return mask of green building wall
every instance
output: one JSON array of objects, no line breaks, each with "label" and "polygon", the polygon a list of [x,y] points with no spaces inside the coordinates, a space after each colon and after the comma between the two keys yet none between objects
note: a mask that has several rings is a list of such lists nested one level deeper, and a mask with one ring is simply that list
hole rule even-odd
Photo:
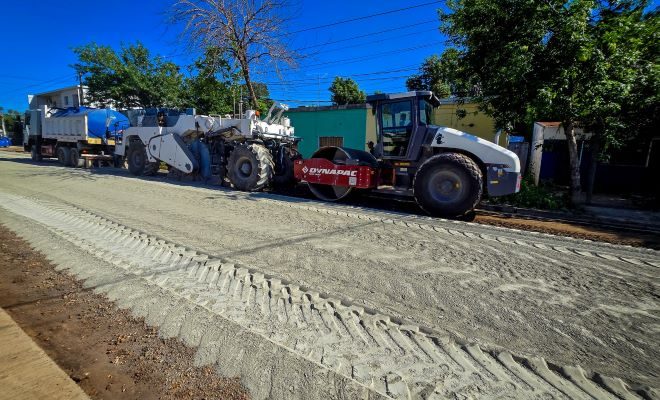
[{"label": "green building wall", "polygon": [[303,138],[298,147],[303,157],[308,158],[319,148],[319,137],[342,137],[344,147],[359,149],[366,149],[367,137],[373,137],[374,143],[376,135],[374,118],[371,114],[372,110],[369,105],[359,105],[312,107],[304,107],[288,110],[285,115],[291,120],[291,124],[295,129],[295,136]]},{"label": "green building wall", "polygon": [[[344,146],[350,148],[368,150],[367,145],[369,141],[377,142],[376,125],[376,120],[371,106],[367,104],[357,105],[312,107],[302,107],[289,110],[286,114],[295,130],[295,135],[302,138],[298,148],[304,158],[309,158],[319,147],[319,137],[342,137]],[[442,126],[446,126],[469,133],[489,141],[493,141],[495,134],[494,122],[492,118],[479,111],[477,104],[469,103],[460,105],[450,100],[443,100],[440,106],[434,110],[435,124]],[[466,110],[466,115],[463,119],[457,117],[456,112],[458,108]],[[506,146],[505,134],[501,136],[499,145]]]}]

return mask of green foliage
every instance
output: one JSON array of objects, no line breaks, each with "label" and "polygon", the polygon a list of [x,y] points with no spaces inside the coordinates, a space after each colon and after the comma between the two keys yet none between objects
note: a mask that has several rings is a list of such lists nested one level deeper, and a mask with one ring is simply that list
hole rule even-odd
[{"label": "green foliage", "polygon": [[[182,70],[187,72],[186,76],[180,72],[179,66],[158,56],[154,56],[140,43],[123,47],[117,52],[108,46],[101,46],[93,43],[73,49],[80,60],[73,67],[84,76],[84,82],[89,88],[87,96],[90,101],[98,103],[102,106],[110,105],[120,108],[140,107],[145,108],[154,107],[195,108],[199,114],[233,114],[235,104],[238,113],[238,104],[241,100],[241,88],[245,110],[251,102],[250,92],[246,85],[237,84],[241,72],[233,70],[219,49],[211,47],[206,49],[203,55]],[[257,97],[258,110],[264,111],[271,106],[267,85],[253,81],[252,86]]]},{"label": "green foliage", "polygon": [[[267,112],[273,103],[273,101],[269,98],[270,96],[268,88],[266,84],[256,82],[252,82],[252,86],[257,99],[257,110],[263,113]],[[248,94],[247,88],[244,84],[243,86],[243,93]],[[250,100],[247,96],[244,101],[246,105],[250,103]]]},{"label": "green foliage", "polygon": [[236,75],[231,73],[230,65],[221,57],[220,51],[209,47],[202,56],[187,68],[189,76],[183,80],[182,89],[182,98],[184,106],[195,108],[199,114],[233,114],[234,99],[238,99],[237,91],[238,89],[234,83]]},{"label": "green foliage", "polygon": [[458,55],[458,63],[461,67],[456,70],[461,79],[477,81],[482,92],[478,98],[486,111],[494,117],[498,129],[520,124],[528,126],[536,120],[557,120],[561,122],[580,122],[591,128],[599,124],[610,133],[606,140],[616,143],[624,131],[630,137],[630,128],[641,128],[629,114],[637,110],[645,110],[635,116],[642,117],[641,123],[648,126],[650,122],[641,115],[649,115],[648,110],[658,103],[658,19],[655,14],[643,15],[647,1],[550,0],[546,1],[510,0],[453,0],[448,3],[451,12],[440,14],[442,29],[461,51]]},{"label": "green foliage", "polygon": [[8,131],[4,133],[15,132],[16,128],[16,123],[20,123],[22,119],[20,114],[18,111],[11,109],[4,111],[4,107],[0,107],[0,118],[4,123],[4,127]]},{"label": "green foliage", "polygon": [[658,61],[660,54],[660,19],[656,13],[643,15],[643,2],[632,8],[621,5],[616,9],[608,9],[602,10],[599,23],[594,28],[592,47],[584,51],[583,58],[585,78],[592,83],[584,86],[586,100],[581,109],[580,120],[590,132],[595,132],[604,152],[611,147],[619,148],[633,141],[646,141],[656,134],[656,130],[660,123],[660,68]]},{"label": "green foliage", "polygon": [[352,78],[346,78],[336,77],[329,89],[331,93],[331,101],[336,105],[357,104],[366,102],[366,93],[360,90],[357,83]]},{"label": "green foliage", "polygon": [[105,105],[106,100],[112,100],[118,108],[143,107],[155,107],[159,106],[176,107],[181,105],[181,90],[183,78],[176,64],[166,61],[160,56],[152,57],[149,51],[140,43],[122,47],[118,53],[108,46],[101,46],[94,43],[73,49],[79,60],[73,67],[85,76],[84,82],[89,88],[88,96],[90,100]]},{"label": "green foliage", "polygon": [[461,72],[460,52],[455,48],[450,48],[445,50],[441,56],[434,55],[427,58],[421,66],[418,74],[413,75],[407,79],[406,84],[407,89],[412,91],[419,90],[428,90],[433,91],[436,96],[443,98],[451,96],[471,96],[475,94],[475,90],[474,86],[470,84],[469,79],[465,79]]},{"label": "green foliage", "polygon": [[521,188],[518,193],[510,195],[498,197],[492,197],[487,200],[494,204],[505,204],[513,206],[531,208],[551,210],[565,209],[570,206],[568,199],[567,192],[560,190],[556,187],[550,185],[542,184],[538,186],[534,185],[533,180],[529,177],[525,177],[521,183]]},{"label": "green foliage", "polygon": [[539,88],[539,75],[543,60],[542,48],[547,29],[545,22],[550,12],[549,8],[545,3],[522,0],[453,0],[447,3],[452,12],[440,14],[442,29],[450,38],[454,45],[461,49],[460,57],[462,78],[477,77],[483,92],[478,98],[485,111],[494,117],[497,128],[504,128],[525,118],[531,102]]},{"label": "green foliage", "polygon": [[460,75],[465,79],[478,81],[481,91],[478,100],[485,111],[494,117],[497,128],[528,125],[537,120],[552,120],[561,122],[566,129],[571,165],[572,196],[577,202],[580,183],[576,146],[570,127],[577,124],[596,134],[601,149],[637,139],[639,134],[652,131],[658,124],[658,58],[658,20],[656,14],[644,15],[648,0],[613,1],[595,0],[452,0],[448,2],[450,13],[440,12],[442,29],[459,50]]}]

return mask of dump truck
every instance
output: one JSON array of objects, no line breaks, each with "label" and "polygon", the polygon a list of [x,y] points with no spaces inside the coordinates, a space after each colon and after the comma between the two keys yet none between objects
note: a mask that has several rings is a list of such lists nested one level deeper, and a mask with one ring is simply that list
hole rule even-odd
[{"label": "dump truck", "polygon": [[374,192],[413,198],[422,209],[434,216],[459,217],[472,211],[486,192],[490,196],[500,196],[519,192],[521,181],[520,162],[516,154],[493,143],[461,131],[434,125],[432,118],[434,108],[440,105],[439,99],[430,91],[417,91],[393,94],[378,94],[367,97],[367,102],[371,104],[377,128],[378,141],[370,152],[362,150],[339,147],[324,147],[319,149],[307,160],[295,160],[294,173],[297,180],[306,183],[317,198],[327,201],[338,201],[355,192]]},{"label": "dump truck", "polygon": [[121,134],[123,130],[129,127],[128,117],[112,109],[100,109],[89,107],[52,108],[47,106],[42,106],[38,109],[26,111],[25,118],[24,149],[31,152],[31,159],[38,162],[44,158],[57,158],[61,165],[75,167],[83,167],[85,157],[105,157],[111,161],[115,146],[115,138]]}]

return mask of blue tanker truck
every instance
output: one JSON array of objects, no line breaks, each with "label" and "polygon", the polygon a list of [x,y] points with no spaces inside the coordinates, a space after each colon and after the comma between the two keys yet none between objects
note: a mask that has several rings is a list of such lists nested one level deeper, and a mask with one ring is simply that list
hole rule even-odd
[{"label": "blue tanker truck", "polygon": [[121,136],[123,130],[130,126],[128,118],[124,115],[112,109],[100,109],[88,107],[52,108],[42,105],[39,109],[27,111],[25,117],[24,149],[31,152],[31,159],[39,162],[43,157],[56,158],[64,166],[83,167],[85,159],[102,158],[111,160],[114,152],[116,138]]}]

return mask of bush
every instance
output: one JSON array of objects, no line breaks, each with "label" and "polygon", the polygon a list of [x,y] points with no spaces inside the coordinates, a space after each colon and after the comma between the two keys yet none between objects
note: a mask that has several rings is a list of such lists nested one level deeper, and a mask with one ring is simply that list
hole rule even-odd
[{"label": "bush", "polygon": [[493,204],[504,204],[519,207],[533,208],[551,210],[566,209],[570,206],[568,192],[556,186],[542,183],[536,186],[530,176],[525,176],[521,183],[521,188],[518,193],[510,195],[498,197],[489,197],[488,201]]}]

